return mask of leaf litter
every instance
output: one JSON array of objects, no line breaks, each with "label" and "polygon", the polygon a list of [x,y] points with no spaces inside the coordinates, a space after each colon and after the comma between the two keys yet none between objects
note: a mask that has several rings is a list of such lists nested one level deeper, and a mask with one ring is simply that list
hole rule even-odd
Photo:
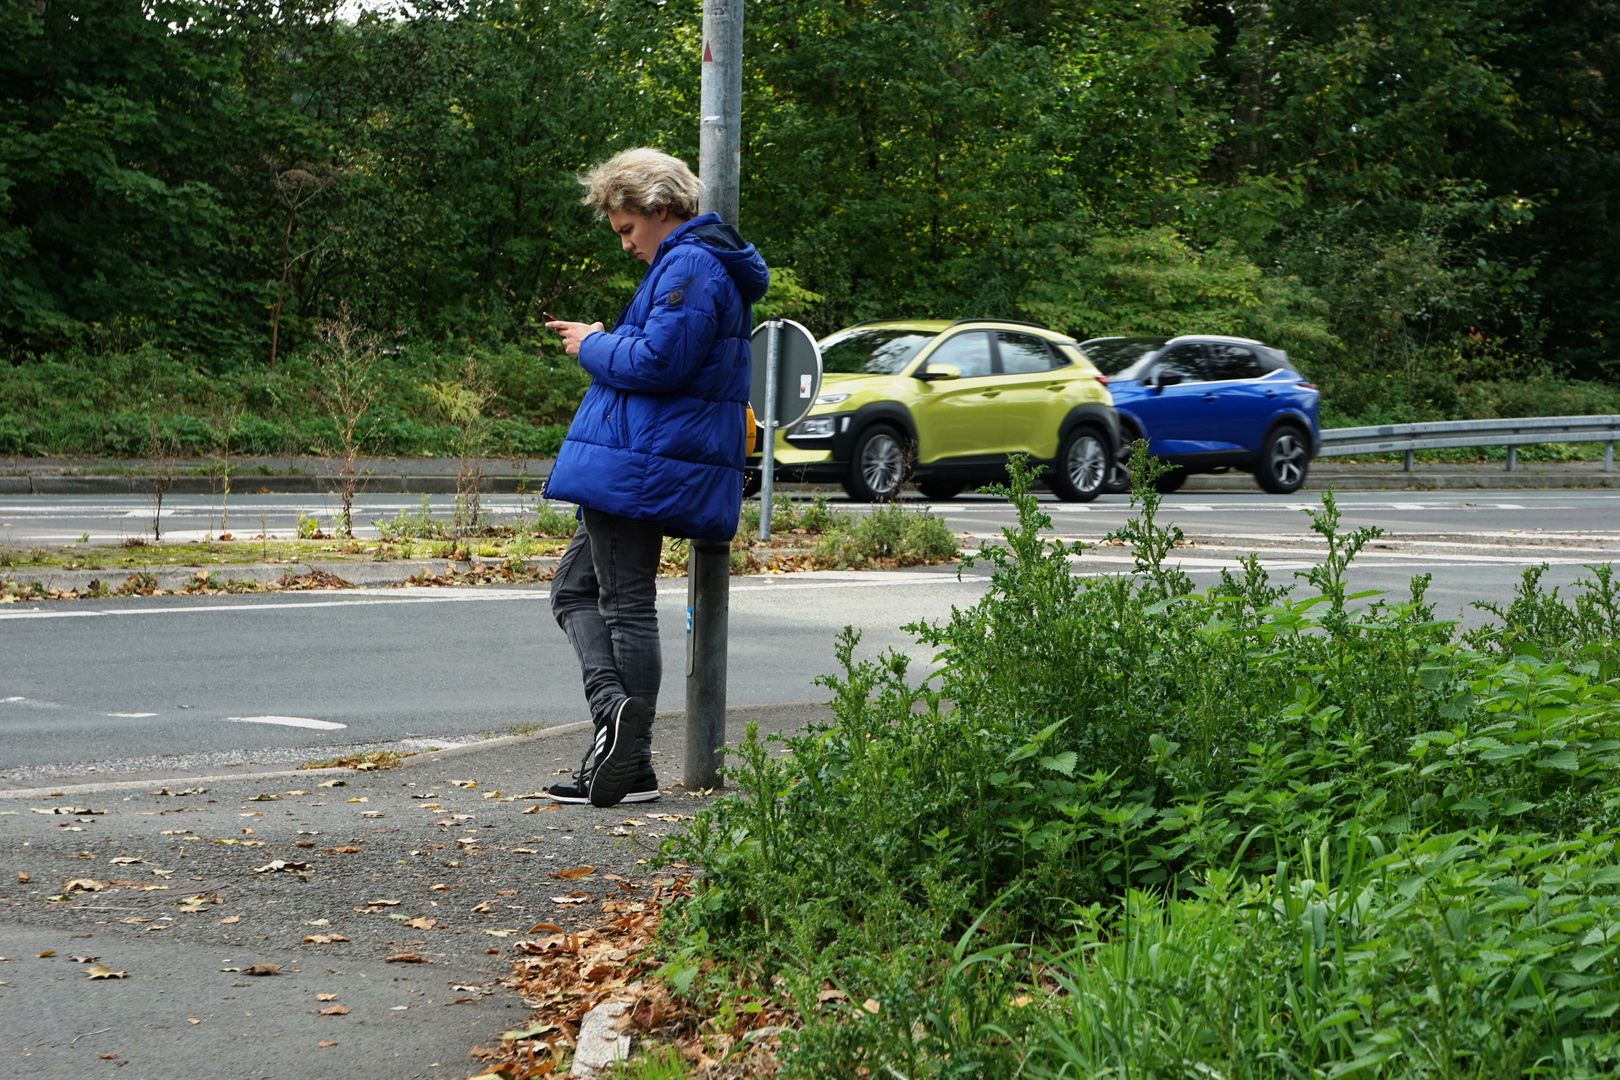
[{"label": "leaf litter", "polygon": [[[517,941],[513,975],[502,982],[537,1008],[524,1024],[505,1032],[498,1046],[476,1047],[471,1054],[484,1063],[480,1076],[538,1076],[555,1070],[565,1048],[575,1047],[581,1021],[592,1009],[615,1001],[628,1006],[617,1026],[642,1040],[675,1047],[687,1064],[702,1069],[726,1059],[728,1078],[775,1075],[776,1032],[798,1024],[782,1005],[762,1000],[757,1011],[729,1009],[727,1027],[716,1018],[703,1016],[696,1000],[676,997],[667,983],[653,977],[662,965],[656,939],[665,906],[691,892],[689,876],[661,879],[647,887],[621,886],[636,893],[639,911],[625,912],[597,927],[575,932],[549,922],[536,923],[527,933],[546,935]],[[603,908],[611,913],[619,912],[619,902],[607,901]]]}]

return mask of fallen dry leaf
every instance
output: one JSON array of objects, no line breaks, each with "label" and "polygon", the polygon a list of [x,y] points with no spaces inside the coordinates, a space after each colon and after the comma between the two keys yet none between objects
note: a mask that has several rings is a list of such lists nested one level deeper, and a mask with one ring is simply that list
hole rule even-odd
[{"label": "fallen dry leaf", "polygon": [[325,853],[340,853],[344,854],[357,853],[362,849],[356,846],[345,846],[332,849],[328,849]]},{"label": "fallen dry leaf", "polygon": [[456,780],[450,782],[457,787],[468,789],[476,788],[476,780],[464,780],[466,781]]},{"label": "fallen dry leaf", "polygon": [[865,1011],[876,1016],[881,1010],[881,1003],[873,998],[869,998],[863,1002],[862,1007]]},{"label": "fallen dry leaf", "polygon": [[492,903],[489,901],[484,901],[469,910],[474,913],[487,913],[492,911]]},{"label": "fallen dry leaf", "polygon": [[306,872],[310,865],[306,862],[292,862],[276,859],[263,866],[254,868],[254,873],[268,873],[280,871],[293,872]]},{"label": "fallen dry leaf", "polygon": [[332,1040],[334,1041],[322,1041],[318,1043],[318,1048],[325,1048],[338,1045],[338,1041]]},{"label": "fallen dry leaf", "polygon": [[589,866],[581,866],[552,873],[548,876],[556,879],[567,880],[576,880],[590,875],[595,872],[594,868]]},{"label": "fallen dry leaf", "polygon": [[550,898],[552,902],[559,904],[578,904],[586,902],[589,898],[588,896],[571,896],[559,897],[555,896]]},{"label": "fallen dry leaf", "polygon": [[18,871],[17,875],[18,883],[21,884],[27,884],[31,882],[31,877],[26,871]]},{"label": "fallen dry leaf", "polygon": [[293,790],[286,792],[286,795],[291,796],[303,796],[311,794],[311,792],[304,790]]},{"label": "fallen dry leaf", "polygon": [[188,1018],[187,1022],[192,1025],[197,1025],[201,1023],[200,1019],[196,1018]]},{"label": "fallen dry leaf", "polygon": [[279,973],[281,966],[277,964],[259,963],[243,969],[243,973],[254,976],[272,976]]},{"label": "fallen dry leaf", "polygon": [[847,1000],[847,995],[845,991],[837,989],[823,989],[817,993],[816,998],[818,1004],[824,1004],[835,1001]]},{"label": "fallen dry leaf", "polygon": [[437,920],[425,917],[417,917],[406,921],[404,925],[412,928],[424,930],[432,929],[437,924]]},{"label": "fallen dry leaf", "polygon": [[340,934],[313,934],[305,937],[302,941],[319,944],[328,944],[336,942],[348,942],[350,939]]},{"label": "fallen dry leaf", "polygon": [[104,1053],[99,1056],[101,1060],[113,1060],[117,1058],[117,1053]]},{"label": "fallen dry leaf", "polygon": [[137,857],[121,856],[112,858],[108,861],[115,865],[128,865],[141,863],[143,860]]},{"label": "fallen dry leaf", "polygon": [[[37,958],[48,958],[56,955],[56,950],[46,950],[38,954],[37,953]],[[145,921],[143,920],[135,920],[138,921]]]},{"label": "fallen dry leaf", "polygon": [[563,928],[555,924],[548,922],[540,922],[528,930],[527,933],[536,933],[542,931],[553,933],[564,933]]},{"label": "fallen dry leaf", "polygon": [[240,920],[240,916],[233,915],[216,921],[218,924],[227,925],[236,923]]},{"label": "fallen dry leaf", "polygon": [[349,1015],[349,1009],[345,1006],[341,1004],[335,1004],[317,1011],[322,1015],[337,1016]]},{"label": "fallen dry leaf", "polygon": [[335,1000],[339,995],[335,993],[329,993],[319,994],[316,995],[318,1001],[322,1001],[322,1002]]},{"label": "fallen dry leaf", "polygon": [[346,781],[342,779],[333,779],[333,780],[322,782],[317,786],[327,788],[346,786]]},{"label": "fallen dry leaf", "polygon": [[76,956],[78,955],[70,957],[74,962],[81,963],[94,963],[99,957],[91,956]]},{"label": "fallen dry leaf", "polygon": [[392,963],[430,963],[417,954],[406,952],[386,957],[385,962]]},{"label": "fallen dry leaf", "polygon": [[127,971],[113,971],[105,965],[96,963],[85,970],[90,979],[107,979],[114,978],[123,979],[127,976]]},{"label": "fallen dry leaf", "polygon": [[63,893],[86,892],[93,892],[102,891],[106,886],[102,883],[93,879],[71,879],[63,887]]}]

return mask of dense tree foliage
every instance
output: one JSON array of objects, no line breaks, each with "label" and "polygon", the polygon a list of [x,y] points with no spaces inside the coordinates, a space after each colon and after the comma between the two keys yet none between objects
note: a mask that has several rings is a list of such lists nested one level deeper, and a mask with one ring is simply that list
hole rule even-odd
[{"label": "dense tree foliage", "polygon": [[[747,6],[743,222],[815,328],[893,315],[1024,315],[1085,335],[1226,329],[1276,340],[1335,391],[1330,409],[1369,417],[1501,410],[1504,388],[1620,375],[1616,280],[1620,275],[1620,155],[1614,95],[1620,4],[1599,0],[756,0]],[[402,344],[472,338],[488,343],[530,339],[542,307],[570,317],[611,317],[638,275],[577,198],[576,172],[621,147],[649,142],[695,158],[700,6],[691,0],[428,0],[405,11],[340,18],[334,0],[9,0],[0,22],[0,337],[15,363],[152,346],[212,373],[253,369],[308,346],[312,327],[343,304]]]}]

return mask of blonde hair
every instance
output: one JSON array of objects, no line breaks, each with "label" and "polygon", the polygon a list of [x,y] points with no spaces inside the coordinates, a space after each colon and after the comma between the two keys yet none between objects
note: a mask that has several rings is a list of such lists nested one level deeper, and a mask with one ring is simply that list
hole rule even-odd
[{"label": "blonde hair", "polygon": [[655,213],[660,207],[667,207],[670,213],[686,220],[698,215],[702,184],[686,164],[677,158],[652,148],[639,147],[621,152],[591,169],[578,181],[587,190],[582,202],[594,209],[598,218],[605,217],[610,211],[627,210],[643,215]]}]

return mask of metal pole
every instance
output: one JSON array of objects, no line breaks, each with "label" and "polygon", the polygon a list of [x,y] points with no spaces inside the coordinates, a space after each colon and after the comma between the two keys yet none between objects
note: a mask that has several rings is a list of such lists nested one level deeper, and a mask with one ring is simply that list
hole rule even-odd
[{"label": "metal pole", "polygon": [[699,156],[704,211],[717,213],[727,222],[736,225],[739,213],[740,135],[743,29],[743,0],[704,0],[703,5]]},{"label": "metal pole", "polygon": [[682,783],[689,790],[713,789],[723,786],[719,771],[726,734],[727,644],[729,609],[729,543],[693,540],[689,574],[689,656]]},{"label": "metal pole", "polygon": [[[730,549],[727,543],[692,541],[689,560],[688,653],[683,784],[688,790],[713,789],[722,785],[718,770],[725,738]],[[700,112],[699,172],[703,188],[703,211],[718,213],[724,221],[736,225],[739,212],[740,124],[743,0],[703,0]]]},{"label": "metal pole", "polygon": [[1506,467],[1506,471],[1516,471],[1517,444],[1511,444],[1507,446]]},{"label": "metal pole", "polygon": [[760,538],[764,542],[771,538],[771,522],[774,486],[774,443],[777,424],[777,409],[779,350],[781,322],[773,318],[767,322],[768,344],[765,389],[766,413],[762,462]]},{"label": "metal pole", "polygon": [[1608,472],[1614,471],[1613,463],[1614,455],[1614,440],[1610,440],[1605,443],[1603,463],[1603,471]]},{"label": "metal pole", "polygon": [[1407,472],[1412,472],[1414,465],[1414,452],[1409,449],[1404,452],[1403,459],[1403,469]]}]

